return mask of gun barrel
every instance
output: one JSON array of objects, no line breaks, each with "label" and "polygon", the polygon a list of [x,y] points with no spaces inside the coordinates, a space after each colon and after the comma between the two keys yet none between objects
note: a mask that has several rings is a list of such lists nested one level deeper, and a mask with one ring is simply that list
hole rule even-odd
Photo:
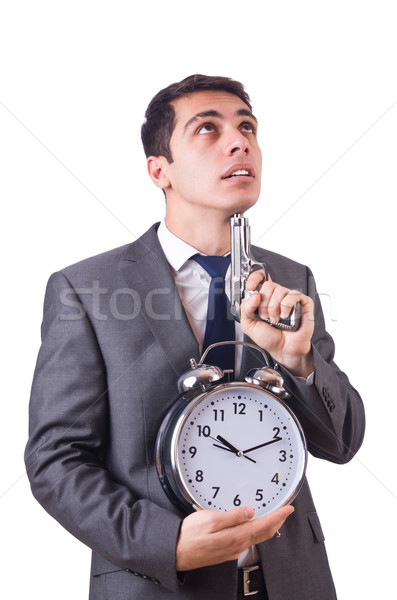
[{"label": "gun barrel", "polygon": [[[251,254],[250,239],[250,228],[248,219],[237,213],[230,218],[231,248],[231,271],[230,294],[231,313],[236,320],[240,322],[240,307],[242,301],[254,292],[246,290],[246,281],[252,271],[259,269],[264,270],[264,280],[266,280],[266,274],[265,265],[256,261]],[[299,328],[301,315],[301,306],[298,302],[293,308],[290,315],[287,319],[280,319],[279,323],[271,324],[269,319],[265,319],[266,322],[277,328],[293,331]],[[256,318],[260,319],[259,314],[255,314]]]},{"label": "gun barrel", "polygon": [[251,272],[250,247],[250,229],[248,219],[236,213],[230,220],[231,232],[231,291],[230,295],[231,309],[232,314],[236,320],[240,320],[240,306],[241,302],[244,297],[246,280]]}]

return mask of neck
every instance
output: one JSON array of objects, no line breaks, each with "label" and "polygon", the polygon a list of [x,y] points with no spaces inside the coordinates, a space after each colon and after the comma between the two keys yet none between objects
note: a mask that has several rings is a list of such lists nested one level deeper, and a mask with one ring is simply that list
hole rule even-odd
[{"label": "neck", "polygon": [[208,211],[203,215],[198,215],[196,210],[194,215],[180,214],[174,215],[172,210],[167,209],[165,223],[167,227],[172,233],[204,254],[221,256],[227,253],[230,249],[230,231],[229,216],[216,214],[208,215]]}]

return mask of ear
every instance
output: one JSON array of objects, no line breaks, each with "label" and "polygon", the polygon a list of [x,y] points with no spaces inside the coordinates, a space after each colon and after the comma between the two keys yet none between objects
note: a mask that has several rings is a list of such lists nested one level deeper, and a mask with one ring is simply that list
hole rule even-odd
[{"label": "ear", "polygon": [[164,156],[150,156],[147,160],[147,169],[150,177],[155,185],[160,188],[164,190],[171,186],[170,179],[168,173],[168,168],[169,164],[167,160]]}]

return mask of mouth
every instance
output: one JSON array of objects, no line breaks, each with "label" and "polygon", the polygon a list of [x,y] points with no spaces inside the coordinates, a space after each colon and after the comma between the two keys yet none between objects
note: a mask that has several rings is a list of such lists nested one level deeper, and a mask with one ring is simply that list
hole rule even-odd
[{"label": "mouth", "polygon": [[254,173],[252,167],[248,166],[233,166],[221,179],[228,180],[236,179],[247,180],[254,180]]}]

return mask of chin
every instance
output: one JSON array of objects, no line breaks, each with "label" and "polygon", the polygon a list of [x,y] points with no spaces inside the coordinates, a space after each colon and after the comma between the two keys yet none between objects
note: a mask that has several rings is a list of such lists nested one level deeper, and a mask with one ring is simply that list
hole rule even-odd
[{"label": "chin", "polygon": [[232,210],[233,214],[236,213],[244,213],[247,211],[257,203],[258,198],[254,198],[250,199],[249,198],[245,198],[238,201],[237,201],[233,204],[233,208]]}]

